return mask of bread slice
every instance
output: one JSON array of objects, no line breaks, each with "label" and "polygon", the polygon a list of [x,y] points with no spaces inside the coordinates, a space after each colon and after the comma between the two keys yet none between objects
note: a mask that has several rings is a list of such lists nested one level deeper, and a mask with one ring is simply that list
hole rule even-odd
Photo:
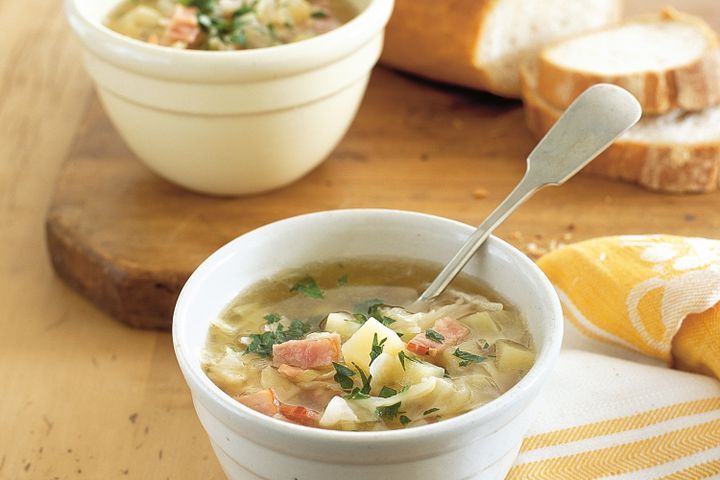
[{"label": "bread slice", "polygon": [[[712,191],[720,188],[720,105],[696,112],[675,111],[659,116],[645,116],[608,149],[585,168],[582,172],[635,183],[651,190],[670,193],[695,193]],[[563,113],[543,99],[537,92],[534,75],[531,69],[522,67],[523,93],[527,125],[536,136],[542,137]]]},{"label": "bread slice", "polygon": [[645,113],[659,114],[678,109],[696,111],[720,103],[720,54],[717,35],[701,19],[666,8],[656,17],[627,22],[619,26],[587,34],[549,46],[542,50],[538,62],[538,91],[541,97],[557,108],[564,109],[584,90],[597,83],[611,83],[627,89],[639,100]]},{"label": "bread slice", "polygon": [[489,91],[498,95],[520,98],[520,85],[518,67],[522,61],[536,57],[541,47],[559,39],[585,31],[596,29],[619,21],[623,0],[396,0],[394,13],[386,29],[385,48],[381,61],[385,64],[430,79]]}]

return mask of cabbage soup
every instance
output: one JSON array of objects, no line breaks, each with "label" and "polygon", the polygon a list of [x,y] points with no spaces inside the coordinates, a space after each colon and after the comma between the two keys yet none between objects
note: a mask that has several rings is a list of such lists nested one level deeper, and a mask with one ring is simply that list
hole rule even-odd
[{"label": "cabbage soup", "polygon": [[295,42],[316,36],[334,29],[356,16],[358,12],[351,0],[126,0],[107,17],[106,26],[119,33],[149,43],[182,49],[226,51],[267,47]]},{"label": "cabbage soup", "polygon": [[440,298],[420,307],[412,304],[439,270],[438,265],[411,260],[374,257],[316,263],[284,272],[257,283],[241,293],[210,326],[202,366],[209,378],[233,399],[261,413],[285,421],[313,427],[359,431],[397,429],[423,425],[454,417],[495,399],[518,382],[532,366],[535,356],[533,343],[523,319],[513,307],[498,300],[485,285],[467,276],[460,276]]}]

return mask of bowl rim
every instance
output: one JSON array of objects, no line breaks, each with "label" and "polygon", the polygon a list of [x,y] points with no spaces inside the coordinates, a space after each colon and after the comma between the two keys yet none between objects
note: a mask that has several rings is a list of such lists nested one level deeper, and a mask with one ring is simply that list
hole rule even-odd
[{"label": "bowl rim", "polygon": [[199,389],[206,393],[208,398],[228,416],[244,421],[250,420],[269,433],[294,436],[293,440],[304,440],[325,441],[344,444],[362,442],[378,443],[415,440],[423,435],[446,433],[478,424],[502,411],[507,410],[525,398],[524,392],[533,391],[551,371],[559,355],[563,334],[563,316],[560,301],[556,292],[549,280],[536,264],[512,245],[494,236],[490,237],[486,243],[511,255],[525,274],[533,275],[542,287],[542,296],[547,297],[551,312],[545,340],[538,350],[538,355],[530,371],[516,384],[497,398],[460,415],[431,424],[405,429],[377,431],[344,431],[305,426],[287,422],[264,415],[249,408],[234,400],[210,380],[200,367],[190,360],[183,344],[182,324],[190,319],[186,314],[188,299],[199,284],[205,281],[215,267],[238,253],[238,245],[275,228],[279,224],[291,222],[301,223],[307,220],[328,215],[398,215],[430,222],[440,222],[453,227],[467,230],[468,236],[476,228],[461,222],[438,216],[412,211],[388,209],[341,209],[316,212],[286,218],[267,224],[237,237],[215,251],[193,272],[180,293],[173,316],[172,336],[177,360],[193,394]]},{"label": "bowl rim", "polygon": [[[88,49],[104,57],[110,56],[115,63],[130,69],[139,62],[145,64],[156,63],[163,68],[169,68],[180,62],[198,68],[221,69],[213,71],[213,75],[227,76],[232,70],[239,77],[237,70],[243,67],[250,69],[265,65],[272,68],[274,76],[287,73],[307,71],[345,56],[350,52],[358,49],[384,28],[393,10],[394,0],[368,0],[367,6],[349,21],[332,30],[308,39],[281,45],[253,49],[222,51],[179,49],[151,44],[123,35],[108,28],[103,21],[112,9],[99,18],[92,18],[81,5],[94,0],[65,0],[66,14],[72,27]],[[204,83],[212,83],[212,79],[205,75]],[[128,57],[128,51],[132,51],[136,58]],[[117,0],[114,9],[123,1]]]}]

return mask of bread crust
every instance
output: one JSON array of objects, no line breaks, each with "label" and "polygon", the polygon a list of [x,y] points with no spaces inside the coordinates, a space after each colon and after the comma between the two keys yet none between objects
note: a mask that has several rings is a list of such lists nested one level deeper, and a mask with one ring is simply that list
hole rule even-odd
[{"label": "bread crust", "polygon": [[[638,184],[650,190],[667,193],[700,193],[713,191],[720,188],[720,139],[716,142],[688,144],[662,143],[652,143],[640,141],[635,139],[621,138],[583,170],[584,173]],[[529,129],[539,138],[543,136],[563,113],[541,98],[528,80],[528,72],[524,68],[521,76],[526,119]]]},{"label": "bread crust", "polygon": [[484,70],[474,65],[475,51],[483,30],[485,21],[490,11],[499,0],[445,0],[441,2],[426,0],[402,0],[396,2],[394,11],[385,31],[385,46],[381,60],[385,64],[433,80],[451,83],[478,89],[485,89],[489,87],[489,79]]},{"label": "bread crust", "polygon": [[[643,18],[642,22],[679,21],[692,24],[703,32],[708,42],[708,48],[704,54],[688,64],[664,71],[649,71],[620,75],[602,75],[586,71],[569,69],[552,62],[546,55],[557,43],[542,50],[538,63],[538,78],[537,89],[540,96],[559,109],[566,109],[578,95],[591,86],[598,83],[611,83],[627,89],[639,100],[646,114],[660,114],[679,109],[690,111],[697,111],[720,103],[720,53],[717,34],[701,19],[666,7],[661,13],[659,18]],[[606,28],[598,31],[606,31],[611,30]]]},{"label": "bread crust", "polygon": [[[488,91],[497,95],[513,98],[520,98],[520,92],[516,81],[506,82],[495,80],[488,72],[493,67],[478,63],[478,50],[493,10],[504,0],[444,0],[440,2],[427,0],[396,0],[394,11],[385,31],[385,45],[381,60],[382,64],[432,80]],[[612,9],[614,21],[618,20],[622,10],[622,0],[614,0]]]}]

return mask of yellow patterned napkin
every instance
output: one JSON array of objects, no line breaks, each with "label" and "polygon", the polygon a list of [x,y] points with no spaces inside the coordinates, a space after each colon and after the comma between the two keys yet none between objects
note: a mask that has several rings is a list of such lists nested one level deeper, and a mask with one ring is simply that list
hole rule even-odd
[{"label": "yellow patterned napkin", "polygon": [[[659,235],[606,237],[571,245],[546,255],[538,262],[555,286],[563,305],[566,321],[564,349],[555,375],[536,405],[536,419],[508,479],[589,479],[593,478],[632,479],[685,479],[720,478],[720,371],[720,241]],[[705,375],[671,370],[668,365]]]}]

